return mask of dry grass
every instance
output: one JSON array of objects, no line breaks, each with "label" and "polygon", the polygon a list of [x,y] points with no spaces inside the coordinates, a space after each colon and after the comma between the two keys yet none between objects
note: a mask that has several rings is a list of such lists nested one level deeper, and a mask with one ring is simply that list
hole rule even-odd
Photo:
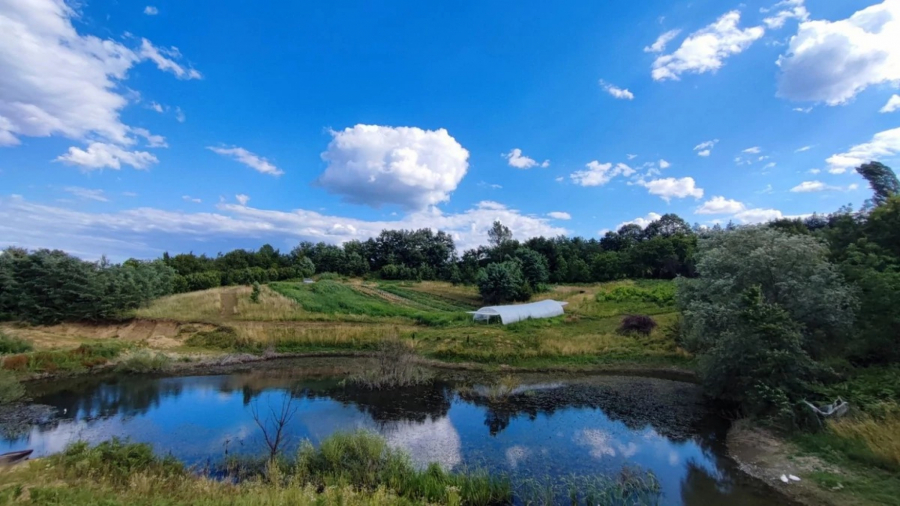
[{"label": "dry grass", "polygon": [[207,290],[173,295],[153,301],[150,306],[138,309],[135,314],[138,318],[151,319],[161,319],[191,322],[221,322],[221,293],[234,288],[216,288]]},{"label": "dry grass", "polygon": [[900,468],[900,414],[895,413],[882,419],[875,419],[869,416],[859,417],[854,419],[846,418],[829,423],[830,429],[840,437],[860,441],[877,457]]}]

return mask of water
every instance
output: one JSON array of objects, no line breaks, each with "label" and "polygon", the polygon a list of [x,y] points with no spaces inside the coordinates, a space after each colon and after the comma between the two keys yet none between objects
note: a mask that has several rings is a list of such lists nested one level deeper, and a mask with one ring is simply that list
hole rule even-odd
[{"label": "water", "polygon": [[667,380],[629,377],[523,376],[507,398],[491,401],[487,395],[492,378],[447,373],[427,387],[372,392],[340,385],[347,372],[364,365],[345,359],[267,363],[262,371],[248,371],[223,375],[162,378],[134,377],[80,379],[32,387],[36,402],[53,406],[61,414],[53,422],[3,436],[0,452],[33,448],[36,456],[57,452],[76,439],[98,442],[115,436],[152,444],[158,453],[171,453],[192,466],[223,460],[225,453],[263,454],[265,446],[250,410],[254,404],[264,413],[272,406],[277,411],[288,398],[298,410],[288,426],[290,452],[304,437],[315,443],[336,431],[363,428],[381,432],[392,445],[406,449],[418,465],[436,461],[445,468],[483,467],[512,476],[516,486],[529,478],[561,480],[572,475],[616,475],[627,465],[654,472],[662,488],[662,504],[708,505],[759,505],[777,503],[757,483],[740,473],[724,454],[724,423],[708,414],[697,386]]}]

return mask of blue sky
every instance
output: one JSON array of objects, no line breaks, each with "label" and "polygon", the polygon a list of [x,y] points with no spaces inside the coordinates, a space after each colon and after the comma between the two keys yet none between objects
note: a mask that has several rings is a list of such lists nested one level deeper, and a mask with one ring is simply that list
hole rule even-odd
[{"label": "blue sky", "polygon": [[751,223],[860,205],[870,193],[852,167],[873,158],[897,166],[900,154],[900,1],[800,0],[753,2],[594,2],[469,2],[439,5],[427,2],[354,2],[294,3],[153,1],[146,4],[107,1],[9,0],[0,4],[0,245],[62,248],[84,257],[156,257],[164,251],[214,252],[269,243],[286,250],[302,240],[335,242],[374,235],[384,228],[438,228],[449,231],[463,249],[485,242],[487,229],[495,218],[510,226],[517,238],[568,233],[593,238],[628,221],[643,224],[655,215],[673,211],[692,223]]}]

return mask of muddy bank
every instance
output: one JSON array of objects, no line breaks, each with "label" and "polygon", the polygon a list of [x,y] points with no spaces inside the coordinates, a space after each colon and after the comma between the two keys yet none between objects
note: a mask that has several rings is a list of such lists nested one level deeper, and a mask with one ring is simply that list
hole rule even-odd
[{"label": "muddy bank", "polygon": [[[813,456],[798,455],[798,450],[794,445],[766,429],[755,425],[747,419],[734,422],[728,432],[726,440],[729,457],[737,462],[741,471],[759,480],[795,504],[807,506],[838,506],[862,504],[847,495],[837,495],[832,491],[822,489],[809,478],[810,473],[820,470],[841,473],[839,469]],[[798,476],[802,481],[782,482],[780,478],[782,474]]]}]

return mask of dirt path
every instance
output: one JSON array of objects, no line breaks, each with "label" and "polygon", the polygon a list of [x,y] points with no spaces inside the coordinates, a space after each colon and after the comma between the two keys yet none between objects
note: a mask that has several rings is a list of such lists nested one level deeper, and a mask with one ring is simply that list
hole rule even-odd
[{"label": "dirt path", "polygon": [[220,294],[221,316],[226,319],[231,319],[237,312],[237,295],[235,290],[228,290],[230,291],[225,291]]}]

